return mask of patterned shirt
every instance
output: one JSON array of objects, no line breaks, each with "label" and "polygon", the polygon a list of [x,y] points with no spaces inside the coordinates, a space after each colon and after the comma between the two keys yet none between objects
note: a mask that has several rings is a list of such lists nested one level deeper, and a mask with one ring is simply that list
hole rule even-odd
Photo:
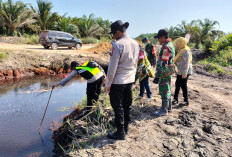
[{"label": "patterned shirt", "polygon": [[192,69],[191,56],[191,54],[192,56],[191,51],[188,51],[187,50],[183,51],[183,52],[178,59],[176,63],[177,67],[177,74],[180,75],[192,74]]},{"label": "patterned shirt", "polygon": [[[174,63],[175,51],[173,44],[171,42],[168,42],[164,43],[160,51],[158,60],[157,65],[155,77],[158,78],[164,77],[163,76],[166,72],[168,70],[168,66],[173,64]],[[171,78],[171,74],[169,77]]]}]

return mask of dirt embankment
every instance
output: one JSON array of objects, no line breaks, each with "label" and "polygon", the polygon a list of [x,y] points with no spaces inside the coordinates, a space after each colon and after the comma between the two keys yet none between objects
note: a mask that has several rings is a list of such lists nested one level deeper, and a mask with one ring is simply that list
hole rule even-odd
[{"label": "dirt embankment", "polygon": [[[52,75],[64,73],[70,73],[70,65],[71,61],[76,61],[80,62],[88,60],[93,60],[97,62],[104,67],[107,67],[109,61],[109,57],[108,53],[111,48],[109,43],[98,45],[83,45],[82,49],[80,50],[73,49],[69,50],[68,48],[60,48],[57,50],[45,49],[40,45],[16,44],[0,43],[0,53],[4,55],[0,59],[0,78],[1,82],[14,78],[19,78],[27,76],[42,75]],[[101,51],[101,47],[103,48]]]}]

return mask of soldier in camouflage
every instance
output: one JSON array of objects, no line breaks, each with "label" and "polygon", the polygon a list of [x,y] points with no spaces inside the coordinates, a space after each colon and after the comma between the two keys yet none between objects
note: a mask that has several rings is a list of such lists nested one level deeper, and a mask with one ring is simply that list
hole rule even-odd
[{"label": "soldier in camouflage", "polygon": [[144,37],[142,41],[143,42],[145,46],[145,50],[147,54],[148,59],[151,65],[151,66],[155,67],[156,65],[156,49],[154,45],[152,44],[148,38],[149,37]]},{"label": "soldier in camouflage", "polygon": [[157,116],[163,116],[168,114],[168,111],[171,111],[172,107],[171,94],[171,79],[172,75],[175,71],[175,66],[173,66],[174,58],[175,54],[175,50],[173,45],[168,38],[168,33],[165,29],[161,29],[158,33],[154,38],[158,38],[158,40],[162,46],[161,50],[160,51],[158,60],[157,65],[156,71],[155,78],[153,82],[157,84],[159,84],[159,94],[161,95],[162,101],[162,105],[161,109],[157,112],[153,113]]}]

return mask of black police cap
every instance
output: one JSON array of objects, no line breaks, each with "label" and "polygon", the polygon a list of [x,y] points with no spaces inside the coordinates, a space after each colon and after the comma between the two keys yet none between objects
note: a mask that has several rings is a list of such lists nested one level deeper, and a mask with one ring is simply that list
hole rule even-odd
[{"label": "black police cap", "polygon": [[129,26],[129,23],[127,22],[124,23],[120,20],[119,20],[115,21],[115,22],[111,24],[111,32],[108,34],[113,34],[117,32],[117,30],[121,30],[125,31]]},{"label": "black police cap", "polygon": [[155,38],[159,38],[163,36],[167,37],[168,39],[169,34],[167,30],[163,29],[161,29],[157,32],[159,33],[155,36],[153,37]]}]

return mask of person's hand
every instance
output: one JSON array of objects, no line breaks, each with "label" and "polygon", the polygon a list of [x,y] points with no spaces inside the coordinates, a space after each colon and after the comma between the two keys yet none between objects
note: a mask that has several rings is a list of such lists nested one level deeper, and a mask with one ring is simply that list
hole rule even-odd
[{"label": "person's hand", "polygon": [[102,83],[103,86],[105,86],[106,81],[106,77],[104,77],[104,79]]},{"label": "person's hand", "polygon": [[52,89],[54,89],[54,88],[59,86],[59,83],[56,83],[52,85]]},{"label": "person's hand", "polygon": [[158,84],[159,80],[159,78],[155,78],[153,81],[154,84]]},{"label": "person's hand", "polygon": [[186,79],[187,78],[187,74],[183,74],[182,77],[182,79]]},{"label": "person's hand", "polygon": [[110,88],[112,87],[109,86],[105,87],[105,91],[108,95],[110,91]]}]

